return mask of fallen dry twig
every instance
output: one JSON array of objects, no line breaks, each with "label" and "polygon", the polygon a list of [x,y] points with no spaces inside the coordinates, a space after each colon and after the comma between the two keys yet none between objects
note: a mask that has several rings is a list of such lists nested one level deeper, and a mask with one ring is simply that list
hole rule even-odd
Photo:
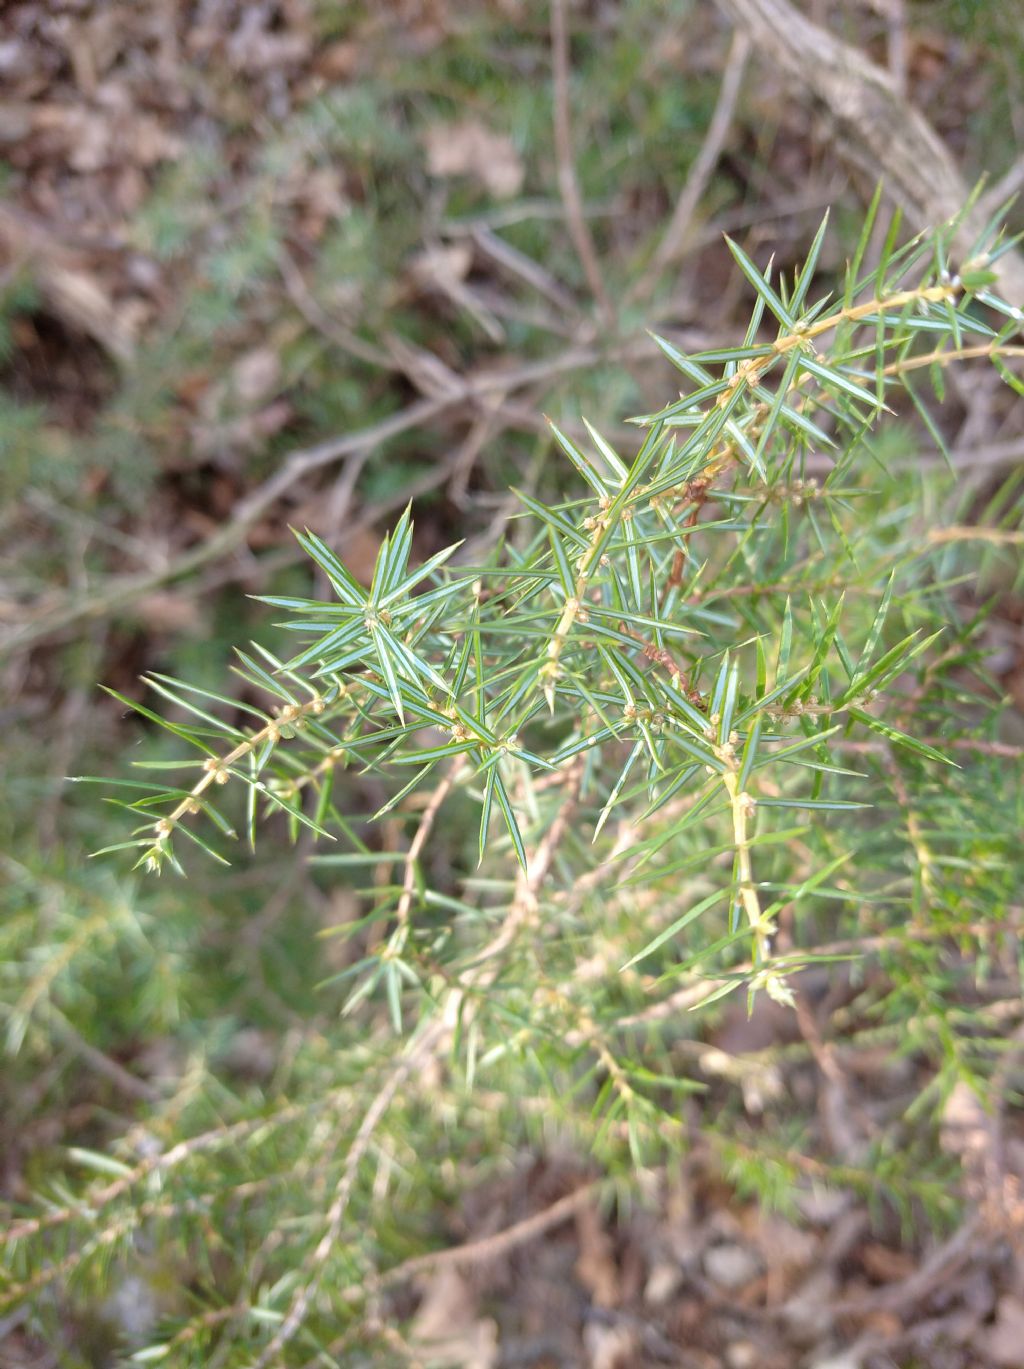
[{"label": "fallen dry twig", "polygon": [[693,226],[693,217],[724,146],[732,121],[751,46],[749,37],[743,29],[736,29],[727,59],[716,105],[701,149],[690,170],[669,222],[647,268],[631,292],[632,297],[645,299],[650,296],[662,271],[679,257]]},{"label": "fallen dry twig", "polygon": [[441,1054],[463,1016],[467,998],[484,992],[499,974],[501,958],[538,910],[540,891],[575,808],[582,768],[576,763],[563,773],[567,791],[547,831],[537,844],[525,870],[519,869],[514,897],[500,928],[451,988],[441,1010],[409,1044],[370,1103],[349,1146],[327,1216],[324,1231],[312,1257],[306,1278],[296,1293],[285,1319],[254,1365],[254,1369],[267,1369],[278,1360],[281,1350],[292,1341],[304,1323],[322,1279],[326,1262],[340,1235],[357,1175],[380,1125],[405,1082]]},{"label": "fallen dry twig", "polygon": [[[716,0],[722,10],[749,34],[759,55],[777,64],[826,106],[838,124],[839,141],[849,157],[874,179],[883,176],[888,190],[919,229],[936,226],[962,213],[970,193],[949,151],[925,117],[901,95],[891,73],[880,68],[861,53],[807,18],[788,0]],[[999,290],[1010,303],[1024,305],[1024,259],[1014,250],[1003,255],[994,266],[999,278]],[[985,220],[976,205],[964,218],[957,241],[967,247],[980,235]]]},{"label": "fallen dry twig", "polygon": [[565,0],[552,0],[551,17],[554,105],[554,128],[558,184],[564,207],[567,226],[593,297],[605,322],[610,322],[614,316],[614,311],[603,280],[592,235],[586,218],[574,164],[569,99],[569,46]]}]

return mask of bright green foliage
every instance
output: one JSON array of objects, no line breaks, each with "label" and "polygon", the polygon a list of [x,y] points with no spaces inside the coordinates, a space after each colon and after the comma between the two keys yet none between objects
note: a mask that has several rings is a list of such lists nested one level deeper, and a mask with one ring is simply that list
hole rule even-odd
[{"label": "bright green foliage", "polygon": [[[467,1157],[560,1138],[591,1152],[624,1188],[638,1171],[691,1144],[679,1097],[710,1087],[688,1046],[714,1002],[763,992],[788,1005],[807,965],[847,972],[866,936],[886,966],[870,1008],[878,1038],[925,1057],[935,1084],[920,1102],[932,1110],[958,1078],[978,1079],[993,1065],[992,1043],[956,1008],[1017,893],[1024,798],[997,732],[1002,703],[984,669],[984,607],[962,591],[1013,575],[1022,536],[1020,482],[996,494],[978,525],[936,527],[925,477],[888,467],[889,434],[940,400],[946,367],[986,352],[1010,375],[1020,315],[990,295],[995,245],[981,242],[956,277],[946,268],[948,232],[915,240],[860,275],[871,219],[840,297],[816,300],[812,280],[825,224],[796,280],[773,278],[730,244],[756,301],[741,345],[691,356],[659,343],[680,374],[681,395],[639,419],[636,451],[614,451],[596,430],[582,447],[554,428],[555,445],[579,475],[577,498],[552,506],[525,492],[504,541],[482,565],[465,565],[456,546],[417,564],[408,511],[383,542],[370,586],[361,585],[315,535],[297,535],[332,591],[327,599],[267,598],[293,652],[238,651],[244,702],[158,674],[152,710],[125,700],[175,742],[109,785],[139,824],[120,842],[146,871],[183,870],[204,856],[242,861],[267,820],[313,835],[321,881],[359,890],[359,915],[336,928],[352,953],[317,992],[329,1017],[264,1086],[230,1093],[198,1067],[172,1099],[155,1103],[149,1128],[108,1153],[75,1153],[76,1180],[3,1238],[11,1266],[0,1309],[69,1276],[89,1287],[117,1260],[132,1266],[144,1244],[186,1253],[199,1303],[172,1302],[168,1324],[136,1361],[228,1365],[384,1363],[365,1320],[377,1276],[421,1247],[433,1191],[451,1189]],[[799,1121],[782,1106],[753,1133],[740,1108],[731,1089],[705,1136],[738,1186],[784,1204],[801,1181]],[[946,1171],[882,1137],[836,1166],[833,1178],[938,1221],[950,1211]],[[6,1029],[25,1040],[38,997],[26,985]],[[377,811],[355,812],[358,791]]]}]

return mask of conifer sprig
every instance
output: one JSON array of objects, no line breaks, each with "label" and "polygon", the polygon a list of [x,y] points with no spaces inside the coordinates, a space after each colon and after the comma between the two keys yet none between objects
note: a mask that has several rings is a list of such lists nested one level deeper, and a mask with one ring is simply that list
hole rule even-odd
[{"label": "conifer sprig", "polygon": [[[983,246],[957,277],[935,264],[946,259],[940,237],[910,244],[862,282],[850,277],[840,307],[806,303],[826,227],[824,221],[803,268],[789,285],[760,272],[735,242],[728,245],[758,300],[742,347],[686,357],[659,338],[664,354],[696,387],[642,421],[648,436],[628,463],[590,426],[593,449],[587,453],[552,424],[553,437],[588,486],[588,498],[558,510],[523,497],[539,529],[509,564],[447,570],[454,546],[411,571],[412,525],[408,510],[381,548],[372,583],[365,591],[320,539],[306,532],[298,539],[335,591],[330,603],[272,596],[265,601],[289,615],[281,626],[310,640],[287,664],[244,656],[243,676],[281,701],[254,731],[231,730],[185,696],[190,686],[158,678],[151,685],[210,726],[172,729],[206,753],[200,777],[186,792],[166,787],[128,805],[142,812],[170,808],[134,835],[147,869],[175,859],[171,838],[179,830],[206,845],[182,820],[204,812],[228,835],[233,829],[206,795],[234,775],[249,787],[249,836],[261,803],[326,836],[324,779],[342,764],[417,771],[386,809],[422,787],[439,762],[463,759],[480,795],[479,855],[485,850],[496,808],[519,861],[526,852],[514,796],[513,764],[544,772],[588,753],[596,770],[624,743],[630,748],[597,818],[595,835],[646,770],[647,814],[705,773],[725,792],[735,843],[734,896],[749,925],[759,965],[768,958],[774,924],[760,909],[749,837],[758,803],[746,785],[765,765],[807,764],[806,752],[824,747],[846,719],[936,761],[950,758],[870,710],[881,691],[934,643],[938,634],[911,633],[871,660],[890,603],[885,595],[855,669],[840,630],[843,600],[811,602],[812,651],[797,671],[789,668],[794,626],[787,599],[771,686],[764,662],[764,632],[757,634],[758,680],[750,689],[728,642],[707,696],[694,686],[732,622],[709,605],[734,593],[728,572],[773,540],[765,515],[778,509],[787,541],[791,510],[803,509],[819,542],[816,508],[825,512],[849,561],[857,559],[840,515],[854,496],[836,477],[849,471],[851,453],[839,450],[824,485],[799,474],[819,448],[838,450],[833,432],[864,434],[888,408],[887,397],[915,368],[944,366],[957,357],[1010,359],[1020,351],[1009,342],[1014,320],[995,333],[976,311],[974,297],[991,283]],[[822,795],[820,777],[805,800],[785,788],[763,796],[763,806],[840,810],[857,802]],[[519,738],[539,729],[537,693],[557,726],[578,714],[568,736],[548,752]],[[302,732],[320,756],[283,760],[280,746]],[[914,287],[899,281],[928,260],[934,268]],[[794,743],[777,729],[800,719],[805,735]],[[224,753],[208,745],[219,728],[233,744]],[[757,340],[766,317],[778,323],[773,340]],[[298,800],[305,789],[318,795],[312,814]],[[700,564],[692,551],[697,538],[710,550]],[[434,745],[414,742],[426,726],[434,731]],[[402,888],[402,922],[409,916],[409,889]],[[981,333],[986,343],[968,347],[963,336]],[[552,625],[548,605],[562,594]],[[818,761],[817,775],[839,771]],[[912,351],[923,334],[929,351]]]},{"label": "conifer sprig", "polygon": [[[143,823],[125,843],[146,868],[182,867],[180,837],[221,858],[237,830],[254,843],[266,818],[333,840],[313,857],[317,879],[346,885],[360,913],[334,930],[350,951],[317,990],[337,1016],[300,1051],[303,1102],[279,1107],[260,1097],[227,1100],[214,1084],[155,1109],[162,1139],[153,1157],[76,1155],[75,1164],[98,1175],[0,1239],[11,1266],[4,1307],[54,1278],[82,1277],[129,1251],[138,1230],[200,1232],[215,1217],[245,1225],[239,1195],[257,1191],[277,1217],[281,1244],[241,1259],[232,1304],[171,1325],[140,1359],[216,1351],[227,1366],[306,1362],[345,1335],[366,1336],[367,1293],[409,1252],[388,1212],[392,1187],[413,1204],[423,1164],[441,1163],[460,1125],[499,1148],[548,1125],[595,1154],[616,1183],[687,1142],[675,1099],[720,1084],[772,1114],[774,1055],[721,1062],[695,1036],[689,1012],[746,991],[791,1003],[796,975],[811,966],[837,974],[857,951],[886,955],[886,986],[856,1033],[891,1032],[934,1064],[937,1091],[990,1070],[999,1004],[959,1009],[970,945],[988,965],[1002,927],[1014,928],[1020,793],[1006,784],[1019,755],[997,732],[1002,700],[985,668],[984,608],[965,607],[964,586],[1019,573],[1024,500],[1012,480],[970,509],[952,477],[896,469],[910,431],[943,446],[937,418],[948,366],[992,364],[1019,391],[1019,311],[991,295],[995,227],[956,273],[947,262],[953,226],[898,247],[894,228],[873,271],[862,270],[879,205],[876,198],[849,268],[832,297],[812,297],[824,223],[802,268],[786,278],[730,248],[756,299],[740,344],[689,355],[659,340],[683,387],[660,410],[640,417],[636,454],[618,451],[593,427],[579,444],[553,423],[552,442],[572,479],[571,498],[523,492],[502,544],[472,567],[451,547],[415,567],[409,510],[383,542],[370,585],[361,585],[321,539],[303,531],[298,540],[331,589],[327,599],[266,598],[295,652],[240,652],[245,698],[268,697],[267,709],[154,675],[170,717],[130,704],[195,756],[146,760],[156,775],[184,764],[182,785],[122,781],[127,806]],[[811,1176],[883,1193],[903,1213],[948,1211],[948,1177],[889,1151],[858,1161],[789,1160],[785,1117],[753,1146],[708,1119],[708,1142],[739,1187],[778,1202]],[[19,1018],[19,1039],[30,1037],[35,998]]]}]

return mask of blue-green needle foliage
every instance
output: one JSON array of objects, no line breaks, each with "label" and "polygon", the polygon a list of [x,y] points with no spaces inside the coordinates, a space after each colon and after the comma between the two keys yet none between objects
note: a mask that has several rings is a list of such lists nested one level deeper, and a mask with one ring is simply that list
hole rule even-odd
[{"label": "blue-green needle foliage", "polygon": [[[195,1364],[216,1344],[219,1364],[356,1362],[330,1346],[359,1330],[371,1276],[417,1248],[386,1215],[440,1180],[450,1146],[499,1155],[556,1131],[590,1149],[620,1179],[686,1141],[676,1095],[707,1087],[692,1058],[674,1048],[704,1020],[687,1012],[735,994],[792,1002],[802,968],[849,977],[862,937],[888,958],[869,1010],[881,1040],[892,1021],[933,1067],[925,1108],[992,1065],[989,1038],[956,1016],[958,996],[996,963],[995,937],[1015,895],[1022,802],[981,642],[990,594],[1020,582],[1021,485],[1010,482],[967,524],[957,469],[904,463],[910,440],[934,444],[948,367],[994,365],[1018,394],[1019,313],[993,294],[996,227],[954,268],[948,259],[953,227],[898,248],[895,226],[874,269],[863,269],[877,197],[840,293],[816,299],[812,286],[825,223],[795,279],[774,278],[729,244],[754,300],[741,344],[690,356],[658,340],[680,377],[677,398],[637,420],[636,450],[617,451],[594,429],[579,444],[553,426],[553,444],[577,474],[577,496],[555,505],[523,490],[503,542],[482,565],[466,566],[456,545],[418,564],[408,511],[384,541],[368,588],[311,532],[296,534],[331,589],[327,599],[266,599],[294,652],[239,651],[235,672],[262,708],[158,675],[148,680],[163,711],[130,705],[171,735],[180,755],[120,783],[120,799],[142,824],[121,843],[146,871],[183,870],[193,844],[224,861],[238,836],[254,845],[265,818],[317,838],[317,879],[359,889],[362,911],[338,930],[351,944],[344,967],[311,992],[340,1011],[335,1031],[302,1051],[288,1101],[232,1100],[197,1089],[152,1157],[81,1155],[102,1174],[83,1194],[22,1223],[7,1303],[38,1284],[42,1249],[52,1270],[105,1264],[143,1231],[211,1222],[235,1272],[218,1286],[223,1317],[181,1318],[141,1356]],[[785,1127],[773,1133],[770,1106],[761,1138],[743,1144],[744,1115],[724,1109],[708,1132],[738,1184],[782,1202],[802,1180]],[[847,1156],[836,1181],[883,1192],[904,1210],[944,1211],[947,1178],[883,1142],[856,1169]],[[281,1239],[255,1259],[256,1224],[230,1196],[233,1185],[259,1186]]]}]

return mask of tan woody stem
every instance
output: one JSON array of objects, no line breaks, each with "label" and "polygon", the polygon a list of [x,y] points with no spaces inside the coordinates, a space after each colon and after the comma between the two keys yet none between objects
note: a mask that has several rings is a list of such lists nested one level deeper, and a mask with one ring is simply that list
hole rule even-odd
[{"label": "tan woody stem", "polygon": [[153,847],[148,860],[158,864],[161,845],[171,834],[182,818],[199,810],[201,797],[212,784],[225,785],[230,777],[230,767],[259,748],[268,740],[275,742],[280,739],[282,727],[297,727],[305,717],[322,714],[327,703],[317,694],[304,704],[287,704],[277,715],[251,736],[221,757],[208,757],[203,764],[203,772],[190,791],[169,814],[153,823],[154,836]]}]

